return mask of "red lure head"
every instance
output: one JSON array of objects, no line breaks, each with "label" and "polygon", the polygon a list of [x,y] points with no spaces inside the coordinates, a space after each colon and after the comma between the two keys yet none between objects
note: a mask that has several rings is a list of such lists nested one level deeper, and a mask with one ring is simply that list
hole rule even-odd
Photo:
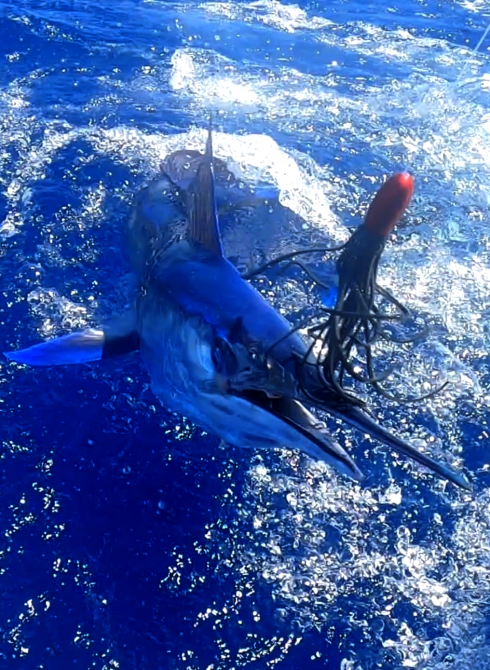
[{"label": "red lure head", "polygon": [[371,232],[383,237],[387,237],[392,231],[401,218],[410,203],[414,190],[414,179],[409,173],[398,173],[389,178],[381,187],[376,194],[368,209],[364,222],[365,228]]}]

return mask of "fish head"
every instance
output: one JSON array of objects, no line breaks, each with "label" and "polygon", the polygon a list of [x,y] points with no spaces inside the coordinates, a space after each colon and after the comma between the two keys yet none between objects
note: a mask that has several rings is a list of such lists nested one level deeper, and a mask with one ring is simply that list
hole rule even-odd
[{"label": "fish head", "polygon": [[[259,448],[295,448],[353,478],[361,479],[362,475],[350,456],[334,439],[319,420],[305,408],[297,398],[295,368],[296,354],[305,350],[305,344],[298,335],[291,333],[291,326],[237,270],[221,253],[217,232],[202,231],[204,215],[196,220],[200,237],[171,245],[151,268],[147,283],[138,300],[139,331],[142,357],[152,381],[152,389],[164,405],[172,408],[233,446]],[[270,348],[283,337],[283,344]],[[205,207],[197,201],[196,208]],[[189,226],[194,226],[191,214]]]}]

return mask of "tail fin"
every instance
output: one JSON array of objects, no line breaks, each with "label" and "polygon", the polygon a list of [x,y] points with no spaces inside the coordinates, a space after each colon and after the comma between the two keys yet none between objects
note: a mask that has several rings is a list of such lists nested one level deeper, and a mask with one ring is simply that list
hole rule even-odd
[{"label": "tail fin", "polygon": [[217,212],[213,163],[212,128],[212,119],[210,118],[208,135],[205,152],[195,176],[188,189],[188,205],[189,239],[199,244],[219,257],[223,257],[223,253]]}]

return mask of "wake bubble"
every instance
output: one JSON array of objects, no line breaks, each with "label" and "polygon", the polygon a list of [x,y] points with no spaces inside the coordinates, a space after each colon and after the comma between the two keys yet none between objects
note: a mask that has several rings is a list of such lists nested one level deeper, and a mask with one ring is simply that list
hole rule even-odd
[{"label": "wake bubble", "polygon": [[309,15],[305,10],[294,4],[285,5],[275,0],[257,0],[256,2],[237,4],[224,2],[220,3],[210,2],[199,6],[207,14],[232,20],[238,20],[242,22],[263,25],[289,33],[297,31],[316,31],[335,26],[335,22],[322,18]]},{"label": "wake bubble", "polygon": [[[414,407],[388,409],[373,396],[368,400],[386,424],[435,456],[453,462],[478,460],[481,482],[488,484],[488,370],[490,283],[488,235],[488,113],[483,96],[488,85],[487,58],[475,56],[471,78],[454,85],[466,55],[448,44],[358,24],[356,33],[344,37],[343,30],[292,6],[266,2],[239,5],[207,3],[201,8],[213,16],[227,11],[243,22],[260,22],[277,31],[310,33],[323,44],[404,64],[416,62],[427,70],[377,86],[359,80],[347,89],[343,72],[334,66],[320,78],[280,65],[267,72],[234,61],[211,49],[177,49],[172,58],[168,85],[201,121],[211,107],[239,119],[250,113],[260,116],[271,133],[242,136],[216,132],[215,153],[248,182],[267,180],[278,186],[281,202],[305,222],[301,234],[343,241],[348,237],[343,220],[361,216],[376,185],[397,165],[413,166],[418,191],[410,213],[384,254],[379,278],[416,313],[431,317],[432,336],[412,351],[384,351],[398,367],[390,388],[404,392],[407,380],[423,392],[425,382],[451,381],[444,393]],[[214,636],[220,667],[247,667],[254,661],[271,667],[303,644],[309,630],[317,629],[342,651],[342,670],[381,668],[465,669],[488,665],[488,601],[490,597],[490,500],[478,480],[476,496],[451,489],[407,462],[382,456],[376,446],[333,424],[341,440],[353,449],[369,475],[372,461],[384,464],[364,488],[293,452],[253,455],[243,485],[238,483],[233,454],[219,453],[223,465],[218,476],[226,491],[215,499],[217,510],[195,542],[195,553],[184,555],[178,545],[169,550],[171,562],[161,573],[160,590],[167,595],[197,588],[211,570],[231,577],[232,590],[201,607],[192,626]],[[117,236],[119,220],[127,216],[134,189],[156,174],[161,160],[168,152],[185,147],[203,149],[204,129],[167,137],[122,126],[111,129],[75,126],[67,121],[43,119],[28,99],[32,78],[15,82],[2,92],[0,103],[1,183],[7,212],[0,227],[8,304],[16,316],[23,307],[43,338],[92,323],[118,299],[113,270],[124,281]],[[136,421],[162,413],[134,381],[134,370],[108,378],[100,371],[90,373],[104,389],[105,430],[130,438]],[[68,504],[46,485],[11,503],[8,540],[40,518],[45,525],[43,543],[64,536],[63,523],[47,519],[47,514]],[[18,403],[24,383],[16,366],[0,364],[0,395],[3,416],[17,418],[3,439],[8,459],[35,452],[37,446],[20,430],[20,413],[35,410]],[[91,575],[95,561],[71,559],[56,555],[51,572],[65,579],[74,572],[97,621],[105,621],[106,596]],[[309,301],[309,289],[296,279],[285,278],[264,287],[265,294],[286,312]],[[50,610],[49,587],[27,599],[22,618],[9,632],[19,656],[29,653],[23,636],[30,620]],[[313,159],[306,150],[287,150],[271,137],[274,129],[328,147],[325,165]],[[173,652],[188,668],[199,659],[198,643],[179,639]],[[185,443],[193,430],[187,423],[166,417],[162,432]],[[270,621],[282,634],[239,630],[250,612],[256,624]],[[95,654],[110,661],[110,626],[103,623]],[[244,643],[234,650],[220,632],[228,625]],[[354,160],[365,154],[371,158],[365,177],[357,173]],[[70,378],[81,384],[76,372],[55,374],[49,386]],[[131,476],[131,465],[114,456],[121,477]],[[55,454],[46,454],[38,470],[49,474]],[[148,74],[149,97],[162,83]],[[16,339],[27,337],[23,322],[15,324]],[[33,498],[47,513],[32,514]],[[94,166],[103,166],[92,180],[85,179]],[[231,231],[227,240],[231,248],[240,244]],[[170,457],[161,464],[162,474],[171,468]],[[65,408],[61,386],[55,399]],[[462,436],[471,425],[474,441]],[[82,629],[75,644],[86,644]],[[112,183],[110,171],[123,170]],[[171,452],[181,458],[174,438]],[[67,202],[57,204],[62,188]],[[274,237],[268,251],[278,251]],[[73,412],[79,397],[71,398]]]}]

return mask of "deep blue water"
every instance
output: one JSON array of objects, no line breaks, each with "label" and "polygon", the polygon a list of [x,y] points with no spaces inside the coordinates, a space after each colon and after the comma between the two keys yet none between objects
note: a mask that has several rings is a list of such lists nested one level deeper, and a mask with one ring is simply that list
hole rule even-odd
[{"label": "deep blue water", "polygon": [[[286,209],[258,212],[250,242],[266,254],[303,237],[314,239],[317,225],[336,242],[357,222],[371,194],[386,175],[408,167],[416,177],[417,193],[408,217],[389,246],[380,275],[417,313],[433,313],[434,335],[413,354],[398,353],[401,373],[415,384],[438,369],[453,382],[445,396],[405,410],[372,397],[373,409],[407,438],[424,440],[433,454],[462,460],[476,488],[473,495],[454,490],[351,433],[342,433],[368,477],[362,487],[321,470],[296,455],[220,449],[218,441],[159,407],[137,360],[130,357],[107,364],[55,370],[28,370],[0,361],[0,667],[29,669],[93,668],[206,670],[328,668],[333,670],[489,668],[490,533],[488,447],[490,268],[488,236],[490,177],[489,128],[490,37],[473,53],[488,24],[489,2],[357,1],[288,2],[40,1],[0,1],[0,340],[5,350],[94,322],[123,302],[128,266],[122,251],[122,231],[134,192],[153,176],[166,152],[185,146],[202,147],[209,111],[216,113],[216,152],[248,180],[264,178],[277,184]],[[298,308],[302,287],[281,282],[273,298],[290,313]],[[244,238],[234,239],[232,221],[224,240],[241,255]],[[296,235],[287,227],[298,220],[309,226]]]}]

